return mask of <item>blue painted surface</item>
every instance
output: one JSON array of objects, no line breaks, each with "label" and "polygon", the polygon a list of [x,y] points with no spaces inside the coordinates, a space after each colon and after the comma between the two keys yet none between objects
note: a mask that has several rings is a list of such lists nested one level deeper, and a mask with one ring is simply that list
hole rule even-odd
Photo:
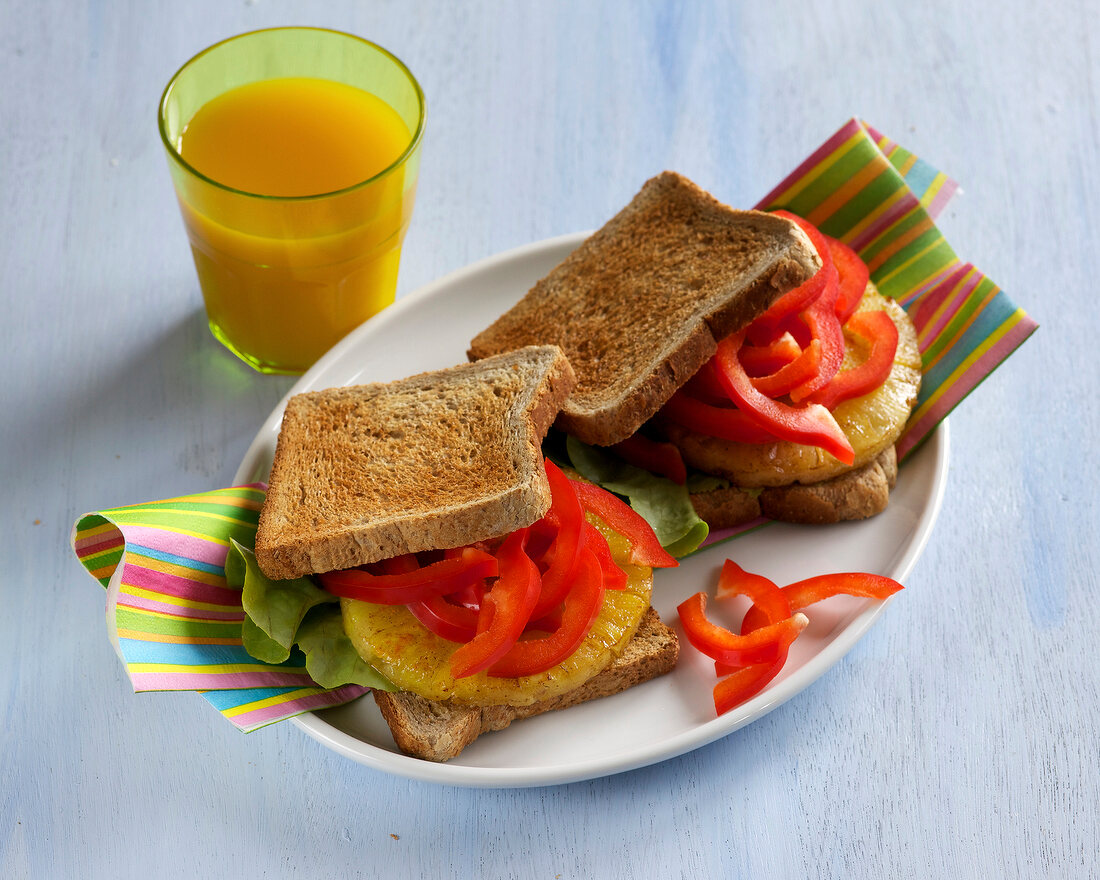
[{"label": "blue painted surface", "polygon": [[[1097,396],[1095,280],[1098,276],[1097,21],[1089,2],[869,4],[853,0],[808,4],[325,2],[67,3],[14,0],[0,6],[0,274],[3,302],[0,462],[5,534],[0,641],[10,653],[0,677],[0,877],[250,877],[1086,877],[1098,875],[1100,783],[1095,732],[1100,726]],[[660,169],[680,169],[733,205],[751,205],[849,116],[859,115],[964,185],[940,222],[959,255],[981,267],[1041,322],[1041,330],[952,416],[952,467],[942,518],[902,597],[846,659],[803,694],[756,723],[684,757],[615,777],[547,789],[487,791],[440,788],[386,776],[341,759],[287,724],[242,736],[193,694],[133,694],[103,629],[103,593],[66,548],[72,520],[86,511],[225,485],[259,426],[293,380],[253,375],[211,339],[156,131],[155,108],[163,83],[194,52],[235,32],[291,22],[356,31],[394,50],[420,77],[430,105],[418,202],[402,265],[401,293],[504,248],[600,224]]]}]

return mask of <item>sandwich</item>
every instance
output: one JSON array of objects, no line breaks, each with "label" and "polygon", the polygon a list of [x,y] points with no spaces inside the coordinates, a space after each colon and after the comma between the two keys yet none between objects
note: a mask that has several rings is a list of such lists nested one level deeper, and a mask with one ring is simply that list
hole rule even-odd
[{"label": "sandwich", "polygon": [[288,400],[256,536],[255,558],[264,575],[275,580],[310,577],[340,599],[344,630],[360,657],[392,684],[392,690],[375,689],[372,694],[401,751],[427,760],[448,761],[485,731],[502,729],[515,720],[615,693],[669,671],[679,655],[676,637],[650,607],[653,565],[676,565],[657,543],[647,525],[615,497],[577,479],[543,458],[541,442],[575,384],[573,369],[559,347],[533,346],[397,381],[303,393]]},{"label": "sandwich", "polygon": [[920,381],[920,360],[912,324],[899,305],[878,295],[858,255],[793,214],[732,210],[682,176],[667,171],[647,182],[632,201],[532,288],[517,304],[472,340],[468,354],[475,361],[524,345],[551,344],[562,347],[577,374],[577,385],[556,420],[556,428],[578,441],[685,486],[695,511],[712,529],[737,525],[759,517],[815,523],[864,518],[884,510],[896,476],[894,445],[914,405]]}]

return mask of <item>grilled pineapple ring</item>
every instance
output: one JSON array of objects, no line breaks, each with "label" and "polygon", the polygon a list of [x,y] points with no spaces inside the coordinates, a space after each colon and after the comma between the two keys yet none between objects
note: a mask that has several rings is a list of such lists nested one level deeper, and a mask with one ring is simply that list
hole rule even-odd
[{"label": "grilled pineapple ring", "polygon": [[[898,328],[899,338],[894,364],[884,384],[869,394],[843,402],[834,409],[833,415],[853,446],[855,459],[851,469],[818,447],[785,441],[762,444],[739,443],[694,433],[672,423],[665,424],[669,436],[679,447],[686,462],[702,471],[727,478],[735,485],[747,488],[817,483],[871,462],[898,439],[904,428],[917,397],[921,379],[921,360],[914,327],[902,308],[895,302],[884,297],[869,282],[858,311],[885,310]],[[864,339],[845,331],[847,349],[842,369],[856,365],[866,358],[868,343]]]},{"label": "grilled pineapple ring", "polygon": [[571,691],[608,666],[627,647],[651,601],[652,570],[624,562],[630,548],[625,538],[606,527],[600,519],[589,515],[589,520],[606,536],[615,562],[629,575],[624,591],[606,591],[603,605],[587,636],[575,653],[557,666],[536,675],[517,678],[491,678],[484,672],[456,680],[450,673],[450,658],[459,644],[438,637],[420,624],[405,606],[387,606],[341,598],[345,631],[361,656],[402,691],[412,692],[429,699],[472,705],[526,705]]}]

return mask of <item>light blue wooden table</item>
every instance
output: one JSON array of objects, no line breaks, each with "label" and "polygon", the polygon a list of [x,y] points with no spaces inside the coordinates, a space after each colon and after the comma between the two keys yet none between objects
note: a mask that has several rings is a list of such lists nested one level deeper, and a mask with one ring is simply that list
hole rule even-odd
[{"label": "light blue wooden table", "polygon": [[[1098,116],[1097,8],[1088,2],[728,3],[185,2],[170,4],[9,0],[0,7],[0,279],[2,283],[0,446],[5,539],[0,638],[8,657],[0,677],[0,877],[122,877],[1086,877],[1100,874],[1100,663],[1097,362]],[[479,790],[439,787],[387,776],[338,757],[287,723],[242,736],[192,694],[133,695],[103,630],[103,596],[66,547],[72,520],[87,510],[226,485],[258,427],[292,382],[249,372],[210,337],[154,122],[159,91],[178,65],[203,46],[243,30],[295,22],[349,30],[389,46],[419,75],[430,105],[419,198],[402,265],[401,293],[504,248],[601,224],[654,172],[676,168],[734,205],[749,205],[851,115],[859,115],[958,179],[965,190],[941,220],[948,239],[1042,323],[1040,331],[953,415],[950,476],[941,518],[903,596],[839,666],[794,700],[732,736],[675,760],[609,778],[544,789]]]}]

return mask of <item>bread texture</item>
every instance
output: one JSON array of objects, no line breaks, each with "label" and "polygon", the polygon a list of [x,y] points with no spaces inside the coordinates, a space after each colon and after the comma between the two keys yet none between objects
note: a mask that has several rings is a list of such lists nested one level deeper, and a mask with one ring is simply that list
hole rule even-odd
[{"label": "bread texture", "polygon": [[617,693],[669,672],[676,664],[680,648],[675,632],[664,624],[653,609],[649,608],[624,652],[605,669],[576,689],[558,697],[521,707],[498,706],[476,707],[431,701],[410,693],[373,692],[373,696],[400,750],[411,756],[438,762],[450,760],[483,733],[503,729],[514,721]]},{"label": "bread texture", "polygon": [[508,354],[396,381],[338,388],[295,395],[286,407],[255,543],[257,561],[267,577],[282,579],[352,567],[411,552],[455,547],[500,536],[537,521],[549,509],[550,497],[540,444],[576,380],[563,351],[555,346],[524,347]]},{"label": "bread texture", "polygon": [[713,529],[731,528],[761,517],[794,523],[823,524],[868,518],[882,512],[888,505],[890,492],[896,483],[897,463],[895,448],[891,446],[869,463],[827,480],[810,484],[793,484],[756,490],[749,490],[734,486],[691,494],[691,501],[697,513]]},{"label": "bread texture", "polygon": [[750,323],[784,293],[811,277],[822,265],[812,243],[793,221],[761,212],[732,210],[677,173],[666,172],[648,181],[630,203],[538,283],[517,304],[471,342],[469,357],[475,360],[531,344],[557,344],[565,351],[579,382],[557,418],[557,427],[589,444],[611,445],[633,434],[714,354],[718,341]]}]

